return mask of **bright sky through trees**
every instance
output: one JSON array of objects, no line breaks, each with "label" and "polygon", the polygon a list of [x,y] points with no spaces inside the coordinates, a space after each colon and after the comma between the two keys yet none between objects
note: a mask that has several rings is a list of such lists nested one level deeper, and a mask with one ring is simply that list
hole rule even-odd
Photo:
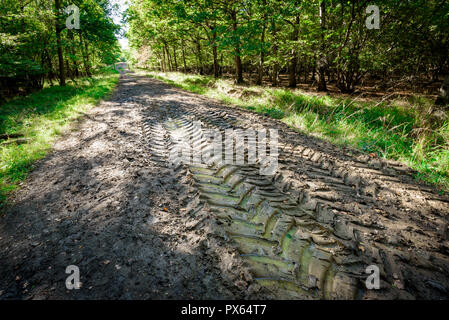
[{"label": "bright sky through trees", "polygon": [[123,12],[127,9],[129,5],[127,0],[110,0],[110,4],[113,5],[117,6],[116,10],[114,10],[114,12],[111,16],[115,24],[119,24],[122,28],[122,32],[118,38],[120,44],[123,49],[127,49],[128,47],[128,39],[122,34],[127,31],[127,25],[122,22]]}]

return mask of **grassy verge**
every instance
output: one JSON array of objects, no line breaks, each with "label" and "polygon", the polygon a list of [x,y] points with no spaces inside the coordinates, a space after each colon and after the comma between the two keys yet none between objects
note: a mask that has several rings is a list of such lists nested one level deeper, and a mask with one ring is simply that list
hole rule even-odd
[{"label": "grassy verge", "polygon": [[279,119],[290,126],[302,132],[322,138],[336,144],[348,145],[383,158],[401,161],[418,172],[417,178],[436,185],[443,191],[449,191],[449,126],[448,113],[435,108],[433,101],[419,96],[382,100],[364,100],[360,98],[335,97],[304,92],[298,89],[294,90],[251,86],[237,86],[230,81],[206,76],[151,72],[150,76],[189,91],[205,95],[229,104],[248,109]]},{"label": "grassy verge", "polygon": [[23,98],[17,98],[0,107],[0,134],[12,136],[19,135],[17,139],[0,140],[0,209],[4,206],[9,193],[18,187],[27,176],[32,167],[33,162],[45,156],[57,136],[65,130],[68,124],[94,105],[113,90],[118,80],[118,73],[114,71],[108,71],[89,79],[81,79],[64,87],[56,86],[47,88]]}]

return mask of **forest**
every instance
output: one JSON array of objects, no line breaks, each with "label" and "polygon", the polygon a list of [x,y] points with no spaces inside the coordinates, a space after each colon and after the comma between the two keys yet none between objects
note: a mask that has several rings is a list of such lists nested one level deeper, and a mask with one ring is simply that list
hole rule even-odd
[{"label": "forest", "polygon": [[130,29],[128,33],[129,40],[137,52],[136,61],[137,65],[168,71],[194,72],[200,74],[212,74],[216,78],[226,74],[232,74],[236,83],[241,83],[246,80],[256,84],[268,83],[273,86],[283,85],[294,88],[299,83],[312,83],[318,91],[326,91],[328,83],[333,83],[341,93],[352,93],[361,85],[374,80],[381,90],[400,84],[426,88],[448,75],[449,29],[449,2],[442,0],[424,0],[408,1],[382,0],[374,2],[366,0],[345,1],[341,0],[253,0],[194,0],[190,1],[160,0],[136,0],[131,2],[128,14]]},{"label": "forest", "polygon": [[[0,0],[0,103],[19,94],[23,95],[43,88],[45,81],[52,85],[56,83],[64,87],[67,79],[76,81],[79,77],[92,75],[100,68],[115,62],[120,55],[120,47],[115,36],[119,31],[119,26],[114,24],[108,16],[111,10],[108,1],[82,0]],[[75,5],[79,12],[78,29],[69,17],[74,14],[76,10],[65,10]],[[66,20],[73,24],[73,28],[66,28]]]}]

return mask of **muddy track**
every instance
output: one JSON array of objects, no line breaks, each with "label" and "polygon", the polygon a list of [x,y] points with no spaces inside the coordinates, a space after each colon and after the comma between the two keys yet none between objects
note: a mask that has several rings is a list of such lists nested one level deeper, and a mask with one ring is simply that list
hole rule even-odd
[{"label": "muddy track", "polygon": [[[449,250],[447,238],[447,215],[449,211],[449,200],[430,187],[418,183],[412,178],[414,172],[398,163],[384,161],[347,149],[343,149],[295,132],[279,122],[248,112],[240,111],[177,89],[171,89],[170,97],[155,97],[148,108],[148,115],[157,110],[160,116],[147,123],[146,132],[150,140],[153,160],[170,164],[168,154],[178,142],[173,133],[179,130],[192,137],[191,146],[195,151],[210,148],[201,128],[215,128],[223,133],[230,128],[240,129],[275,128],[280,130],[279,169],[274,176],[261,176],[258,165],[237,166],[223,163],[220,159],[207,165],[199,163],[185,165],[199,193],[200,209],[210,212],[238,247],[242,258],[251,269],[257,281],[280,298],[343,299],[443,299],[448,297],[449,271]],[[381,290],[368,290],[365,284],[366,268],[371,265],[379,266],[381,278]],[[194,122],[201,122],[200,129]]]},{"label": "muddy track", "polygon": [[[14,204],[0,221],[0,299],[57,298],[101,299],[194,298],[215,299],[219,298],[340,299],[447,299],[449,295],[449,252],[448,229],[449,199],[413,178],[414,172],[398,163],[374,158],[351,149],[338,147],[295,131],[278,121],[247,111],[243,111],[140,75],[130,74],[122,76],[116,95],[85,119],[81,131],[61,139],[55,152],[39,164],[25,186],[15,197]],[[207,153],[213,147],[205,129],[214,129],[223,134],[230,129],[278,129],[279,166],[274,176],[260,175],[261,163],[238,165],[223,162],[221,157],[215,157],[207,163],[173,161],[172,152],[186,148]],[[85,284],[79,292],[66,292],[64,269],[69,264],[79,265],[85,275]],[[376,265],[380,271],[380,290],[368,290],[365,285],[366,267]],[[192,136],[187,145],[178,139],[179,134]]]}]

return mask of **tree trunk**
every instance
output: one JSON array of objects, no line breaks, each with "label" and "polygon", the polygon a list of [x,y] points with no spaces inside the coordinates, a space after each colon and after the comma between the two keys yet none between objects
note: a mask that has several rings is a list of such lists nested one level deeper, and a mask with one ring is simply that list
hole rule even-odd
[{"label": "tree trunk", "polygon": [[212,42],[213,50],[214,69],[214,78],[219,78],[219,70],[218,57],[217,42],[216,44],[217,34],[215,30],[213,32],[213,44]]},{"label": "tree trunk", "polygon": [[83,57],[83,61],[86,74],[89,78],[91,76],[90,71],[90,69],[88,59],[86,56],[86,54],[84,48],[84,42],[81,31],[79,31],[80,46],[82,55]]},{"label": "tree trunk", "polygon": [[309,59],[306,57],[305,56],[303,73],[304,77],[304,83],[307,83],[308,79],[308,75],[310,70],[309,69]]},{"label": "tree trunk", "polygon": [[198,67],[198,73],[201,75],[203,75],[203,67],[202,50],[200,40],[201,39],[197,39],[196,41],[197,51],[197,56],[198,64],[197,69]]},{"label": "tree trunk", "polygon": [[66,66],[65,70],[66,72],[66,76],[70,78],[71,80],[75,80],[73,78],[73,74],[70,69],[69,63],[69,59],[66,59],[65,62]]},{"label": "tree trunk", "polygon": [[174,44],[173,49],[174,63],[176,73],[178,71],[178,67],[176,53],[176,47]]},{"label": "tree trunk", "polygon": [[243,77],[242,64],[240,54],[240,49],[238,48],[236,48],[235,63],[236,71],[235,69],[236,75],[235,83],[237,84],[241,84],[245,81],[243,81]]},{"label": "tree trunk", "polygon": [[[289,83],[288,87],[295,88],[297,83],[296,78],[297,58],[297,54],[295,49],[293,48],[291,52],[292,57],[289,66]],[[299,26],[300,18],[298,15],[295,19],[295,22],[293,27],[294,29],[291,36],[292,41],[298,41],[299,37]]]},{"label": "tree trunk", "polygon": [[75,77],[79,77],[79,73],[78,64],[76,56],[76,54],[74,46],[74,37],[72,31],[73,30],[68,30],[68,36],[70,40],[70,49],[72,57],[71,59],[74,66],[74,75]]},{"label": "tree trunk", "polygon": [[161,72],[163,72],[163,67],[162,58],[159,53],[156,52],[156,56],[158,57],[159,63],[159,67]]},{"label": "tree trunk", "polygon": [[316,78],[316,73],[317,63],[316,61],[317,59],[315,55],[313,59],[312,72],[312,84]]},{"label": "tree trunk", "polygon": [[52,58],[51,58],[50,54],[47,49],[44,49],[47,63],[48,65],[49,70],[48,74],[48,78],[50,82],[50,86],[52,87],[54,86],[53,81],[54,77],[53,68]]},{"label": "tree trunk", "polygon": [[166,52],[167,56],[168,66],[169,71],[173,71],[173,67],[170,54],[168,49],[166,45],[165,44],[164,48]]},{"label": "tree trunk", "polygon": [[327,91],[327,87],[325,78],[326,66],[327,63],[324,51],[325,47],[324,42],[324,32],[326,28],[326,6],[325,1],[321,1],[320,6],[320,23],[322,32],[321,35],[321,47],[320,54],[318,62],[318,86],[317,90],[319,91],[323,91],[323,92]]},{"label": "tree trunk", "polygon": [[[261,37],[261,46],[259,62],[258,71],[258,76],[256,82],[257,85],[262,85],[263,81],[263,67],[265,55],[264,50],[265,37],[266,25],[265,26],[266,18],[266,12],[264,12],[263,19],[262,18],[263,22]],[[265,11],[266,4],[266,0],[263,0],[262,5]]]},{"label": "tree trunk", "polygon": [[258,85],[262,85],[263,79],[263,67],[265,55],[263,46],[265,41],[265,24],[262,29],[261,40],[261,47],[259,63],[258,70],[258,77],[256,83]]},{"label": "tree trunk", "polygon": [[85,52],[86,56],[87,66],[87,73],[90,78],[91,75],[90,63],[89,59],[90,61],[89,51],[89,47],[87,41],[84,41]]},{"label": "tree trunk", "polygon": [[162,51],[162,62],[163,70],[161,70],[165,73],[167,69],[166,66],[165,50],[165,48],[163,48]]},{"label": "tree trunk", "polygon": [[59,76],[60,84],[61,86],[65,86],[65,82],[64,63],[63,54],[61,40],[61,36],[62,26],[61,28],[60,23],[59,18],[60,20],[59,14],[61,7],[60,0],[55,0],[56,17],[55,26],[57,44],[57,48],[59,67]]},{"label": "tree trunk", "polygon": [[182,55],[184,68],[183,66],[183,72],[186,73],[187,71],[186,63],[185,52],[184,40],[182,40]]},{"label": "tree trunk", "polygon": [[323,57],[321,57],[318,62],[318,74],[317,72],[318,78],[318,86],[317,90],[321,92],[325,92],[328,91],[325,77],[325,61]]},{"label": "tree trunk", "polygon": [[[241,58],[240,45],[240,41],[239,37],[237,37],[237,41],[234,45],[235,65],[235,82],[236,84],[240,84],[244,82],[243,79],[243,74]],[[236,34],[238,25],[237,18],[237,13],[235,9],[232,9],[231,14],[232,26],[234,34]]]},{"label": "tree trunk", "polygon": [[[278,86],[279,82],[279,64],[276,62],[275,62],[273,67],[272,78],[272,86],[274,87]],[[276,57],[277,57],[278,49],[278,47],[275,41],[276,41],[276,37],[277,33],[276,26],[275,22],[273,21],[272,25],[273,29],[272,35],[275,43],[273,46],[273,56]]]}]

